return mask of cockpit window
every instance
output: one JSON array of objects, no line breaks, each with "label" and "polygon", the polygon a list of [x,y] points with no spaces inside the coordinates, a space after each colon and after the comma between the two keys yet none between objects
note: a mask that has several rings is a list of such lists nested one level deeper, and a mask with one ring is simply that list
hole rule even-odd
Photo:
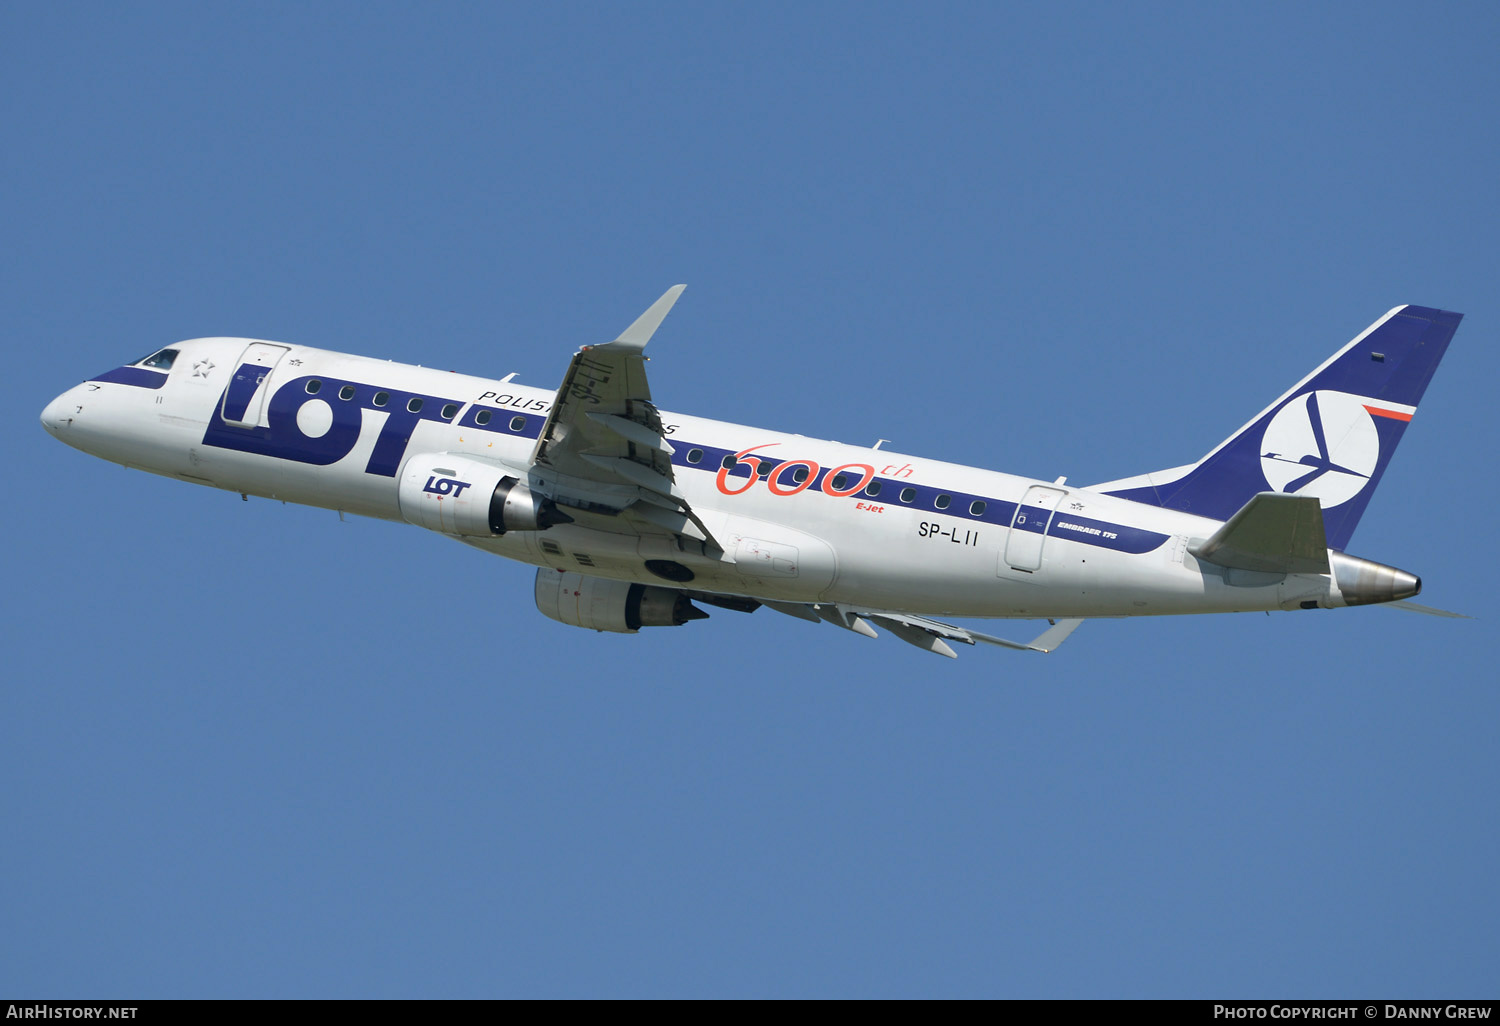
[{"label": "cockpit window", "polygon": [[140,366],[154,368],[162,370],[170,370],[178,354],[178,350],[167,348],[137,362]]}]

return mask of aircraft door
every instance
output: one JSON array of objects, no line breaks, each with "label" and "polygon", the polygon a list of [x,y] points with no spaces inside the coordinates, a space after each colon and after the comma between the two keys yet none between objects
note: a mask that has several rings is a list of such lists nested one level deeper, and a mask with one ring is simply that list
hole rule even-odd
[{"label": "aircraft door", "polygon": [[1055,487],[1031,486],[1018,506],[1009,532],[1003,558],[1008,566],[1017,570],[1033,572],[1040,568],[1043,546],[1053,512],[1066,491]]},{"label": "aircraft door", "polygon": [[290,347],[255,341],[249,345],[241,356],[224,394],[221,415],[226,424],[249,429],[260,426],[267,398],[270,392],[270,379],[275,368]]}]

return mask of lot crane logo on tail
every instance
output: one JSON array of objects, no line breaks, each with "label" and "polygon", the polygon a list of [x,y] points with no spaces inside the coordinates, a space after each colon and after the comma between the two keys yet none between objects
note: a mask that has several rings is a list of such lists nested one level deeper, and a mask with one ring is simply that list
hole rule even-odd
[{"label": "lot crane logo on tail", "polygon": [[1365,399],[1341,391],[1318,390],[1296,397],[1275,414],[1264,431],[1261,449],[1261,469],[1272,490],[1320,498],[1324,507],[1334,507],[1349,501],[1365,488],[1377,466],[1380,452],[1379,436]]}]

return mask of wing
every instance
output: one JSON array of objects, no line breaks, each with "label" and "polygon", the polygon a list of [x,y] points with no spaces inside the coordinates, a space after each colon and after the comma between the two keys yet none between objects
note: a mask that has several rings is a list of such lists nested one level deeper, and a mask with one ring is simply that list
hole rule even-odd
[{"label": "wing", "polygon": [[623,517],[642,533],[668,533],[693,538],[710,551],[721,550],[677,486],[671,461],[673,451],[665,437],[659,412],[652,403],[645,368],[644,348],[686,287],[678,284],[667,291],[613,342],[582,348],[571,361],[533,453],[534,478],[542,492],[576,518],[594,516]]},{"label": "wing", "polygon": [[955,659],[957,654],[947,642],[954,641],[970,645],[980,642],[1016,650],[1048,653],[1060,646],[1084,620],[1080,619],[1049,620],[1049,628],[1030,642],[1015,642],[928,618],[909,614],[836,604],[813,605],[761,600],[761,604],[781,613],[816,622],[823,620],[871,638],[879,637],[870,622],[877,623],[901,640],[927,651]]}]

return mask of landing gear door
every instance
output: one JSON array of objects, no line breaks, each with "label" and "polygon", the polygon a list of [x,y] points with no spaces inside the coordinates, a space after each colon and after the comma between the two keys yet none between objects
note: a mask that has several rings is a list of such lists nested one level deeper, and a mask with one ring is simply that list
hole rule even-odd
[{"label": "landing gear door", "polygon": [[281,359],[288,351],[289,347],[260,342],[250,344],[241,356],[224,394],[221,413],[223,419],[228,425],[244,428],[263,426],[264,409],[271,387],[272,373]]},{"label": "landing gear door", "polygon": [[1035,486],[1029,488],[1017,509],[1009,532],[1003,558],[1005,564],[1015,570],[1034,572],[1040,568],[1044,541],[1054,510],[1067,491],[1055,487]]}]

